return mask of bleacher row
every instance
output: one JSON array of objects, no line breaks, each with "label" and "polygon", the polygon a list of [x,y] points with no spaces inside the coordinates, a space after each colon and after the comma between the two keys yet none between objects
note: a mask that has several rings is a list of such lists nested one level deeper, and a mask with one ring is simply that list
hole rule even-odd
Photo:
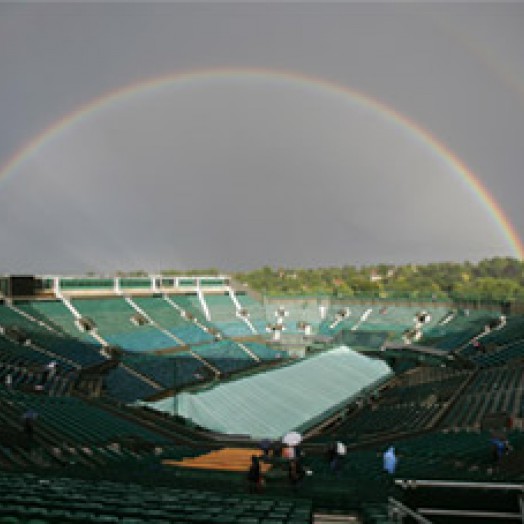
[{"label": "bleacher row", "polygon": [[56,522],[80,522],[138,524],[144,522],[159,524],[173,522],[182,523],[267,524],[307,524],[311,518],[311,505],[308,501],[268,499],[246,495],[227,495],[218,493],[186,489],[150,487],[129,483],[105,482],[93,483],[78,479],[62,478],[43,479],[29,475],[0,475],[0,522],[14,524],[36,519],[41,523]]},{"label": "bleacher row", "polygon": [[[280,320],[285,332],[298,333],[304,323],[310,324],[314,333],[332,336],[343,330],[357,330],[363,332],[401,334],[405,329],[413,326],[415,317],[421,311],[421,307],[346,305],[333,305],[329,307],[313,301],[290,301],[280,300],[260,304],[247,294],[232,295],[208,294],[202,296],[205,306],[197,295],[148,296],[99,298],[74,298],[68,301],[50,300],[18,301],[13,306],[7,305],[0,310],[0,321],[7,323],[13,322],[27,328],[27,323],[39,322],[58,333],[69,335],[89,343],[97,343],[89,333],[80,331],[75,324],[76,317],[84,317],[94,321],[98,335],[109,344],[119,346],[129,351],[148,351],[211,342],[216,334],[229,338],[257,336],[267,336],[266,326]],[[447,349],[456,348],[478,334],[477,327],[490,321],[495,315],[484,313],[457,314],[445,325],[439,325],[439,321],[449,312],[446,308],[436,305],[428,310],[427,323],[423,327],[426,343]],[[133,317],[141,316],[143,322],[133,322]],[[322,307],[325,317],[321,318]],[[451,337],[453,333],[461,338]]]},{"label": "bleacher row", "polygon": [[519,418],[524,417],[524,364],[513,363],[505,366],[483,369],[479,371],[457,401],[445,419],[445,425],[449,427],[463,427],[477,428],[481,427],[483,418],[487,415],[501,413],[508,417]]},{"label": "bleacher row", "polygon": [[428,374],[423,367],[405,377],[399,377],[379,393],[366,399],[360,399],[355,403],[356,408],[345,416],[335,427],[321,437],[320,441],[339,440],[355,443],[395,434],[412,433],[433,427],[440,415],[444,415],[454,394],[471,377],[471,372],[436,368],[437,373]]}]

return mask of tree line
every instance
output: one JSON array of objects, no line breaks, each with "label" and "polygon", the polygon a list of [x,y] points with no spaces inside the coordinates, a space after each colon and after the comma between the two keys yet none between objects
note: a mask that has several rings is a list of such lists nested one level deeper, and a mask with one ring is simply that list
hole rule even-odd
[{"label": "tree line", "polygon": [[458,263],[449,262],[422,264],[407,264],[403,265],[381,264],[365,266],[351,266],[319,268],[272,268],[268,266],[249,271],[234,273],[236,280],[246,284],[256,291],[268,295],[327,295],[339,297],[350,297],[405,298],[441,300],[457,300],[472,299],[486,301],[503,301],[524,300],[524,262],[510,257],[496,257],[475,263],[468,262]]}]

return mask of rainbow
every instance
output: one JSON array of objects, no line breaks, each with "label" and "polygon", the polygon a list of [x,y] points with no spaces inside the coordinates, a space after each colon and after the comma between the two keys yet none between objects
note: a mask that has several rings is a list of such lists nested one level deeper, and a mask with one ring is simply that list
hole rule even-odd
[{"label": "rainbow", "polygon": [[393,108],[367,95],[336,83],[294,72],[253,68],[217,68],[191,71],[156,77],[119,88],[88,102],[51,125],[17,151],[0,170],[0,180],[5,180],[14,175],[21,164],[32,157],[49,142],[93,113],[107,108],[112,105],[139,94],[150,94],[156,90],[169,85],[185,86],[198,82],[208,82],[221,79],[230,80],[251,80],[266,81],[271,80],[307,88],[316,88],[327,94],[340,97],[345,101],[349,101],[379,114],[382,118],[410,136],[414,141],[424,147],[455,174],[458,179],[479,201],[493,221],[514,256],[524,260],[524,246],[514,227],[498,203],[475,174],[446,146],[418,124]]}]

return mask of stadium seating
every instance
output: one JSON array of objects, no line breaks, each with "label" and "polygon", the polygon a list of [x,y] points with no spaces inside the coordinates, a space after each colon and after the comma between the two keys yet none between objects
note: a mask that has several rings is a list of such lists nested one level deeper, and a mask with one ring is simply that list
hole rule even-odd
[{"label": "stadium seating", "polygon": [[484,332],[486,326],[499,315],[482,312],[469,312],[466,314],[459,312],[450,322],[443,325],[438,325],[425,331],[423,339],[421,343],[425,345],[437,347],[441,349],[456,350],[469,343],[471,340]]},{"label": "stadium seating", "polygon": [[72,386],[72,376],[65,369],[61,369],[50,376],[46,376],[44,364],[38,366],[33,362],[29,362],[19,358],[10,358],[0,351],[0,382],[6,384],[6,387],[16,390],[23,390],[38,391],[53,396],[60,396],[68,394]]},{"label": "stadium seating", "polygon": [[38,351],[30,346],[19,344],[7,338],[3,335],[0,335],[0,351],[2,362],[16,364],[18,363],[27,367],[40,367],[46,364],[50,361],[50,357],[44,353]]},{"label": "stadium seating", "polygon": [[199,298],[195,295],[171,295],[169,298],[178,308],[186,314],[186,319],[183,323],[171,328],[171,331],[180,339],[187,344],[192,345],[211,341],[215,338],[208,330],[213,327],[206,319],[200,307]]},{"label": "stadium seating", "polygon": [[[174,402],[169,394],[204,391],[238,376],[247,377],[280,362],[287,362],[287,354],[264,345],[265,325],[276,320],[274,312],[281,304],[290,314],[283,319],[289,333],[299,333],[298,320],[311,323],[314,331],[378,358],[384,341],[398,340],[423,306],[332,303],[325,320],[320,320],[319,299],[258,301],[241,293],[236,296],[261,336],[256,339],[246,323],[236,316],[236,306],[228,295],[205,293],[212,321],[207,321],[197,295],[171,295],[176,308],[162,296],[123,297],[71,299],[80,314],[93,319],[102,338],[122,348],[110,357],[100,355],[100,343],[74,326],[74,316],[61,300],[16,301],[15,308],[0,304],[0,350],[0,522],[161,522],[288,523],[311,522],[312,509],[342,508],[359,510],[362,523],[387,523],[387,496],[404,497],[392,479],[426,479],[507,482],[524,482],[524,474],[519,462],[524,452],[524,435],[519,429],[524,418],[524,318],[510,315],[501,329],[494,328],[498,312],[452,310],[438,304],[428,309],[432,321],[424,325],[422,344],[453,351],[474,364],[470,370],[421,365],[381,382],[380,391],[364,391],[323,413],[323,419],[300,426],[305,434],[302,462],[311,473],[296,487],[289,485],[286,462],[275,461],[268,469],[264,494],[248,497],[244,471],[194,471],[162,462],[207,454],[235,439],[248,449],[259,445],[239,432],[223,437],[196,426],[197,422],[153,411],[144,401]],[[515,421],[517,430],[506,433],[515,451],[499,463],[494,463],[491,428],[496,418]],[[342,440],[349,449],[339,471],[332,471],[324,453],[328,444]],[[394,444],[400,462],[393,477],[382,471],[382,452]],[[34,441],[24,441],[21,418],[30,409],[38,414]],[[101,398],[88,398],[78,383],[90,379],[104,385]],[[130,321],[138,312],[133,303],[154,323],[137,326]],[[57,374],[45,381],[44,368],[52,359],[59,365]],[[178,307],[191,314],[197,322],[183,317]],[[339,312],[348,307],[351,314],[341,319]],[[213,328],[220,332],[222,340],[213,339]],[[237,337],[246,337],[248,341],[233,341]]]},{"label": "stadium seating", "polygon": [[315,328],[320,322],[320,313],[319,306],[316,300],[298,300],[278,299],[266,304],[266,317],[270,323],[276,323],[279,311],[285,311],[285,316],[282,318],[285,329],[288,333],[299,333],[304,331],[300,327],[300,323],[306,323]]},{"label": "stadium seating", "polygon": [[263,304],[262,304],[249,295],[241,293],[236,293],[236,296],[242,308],[246,309],[249,315],[249,320],[259,334],[264,335],[266,334],[266,327],[268,322],[268,318],[266,315],[266,310]]},{"label": "stadium seating", "polygon": [[100,354],[94,343],[90,344],[80,340],[46,328],[11,309],[5,306],[0,306],[0,325],[7,328],[14,328],[30,340],[32,344],[47,350],[48,360],[55,358],[59,359],[63,365],[70,366],[71,362],[81,365],[90,365],[102,362],[104,359]]},{"label": "stadium seating", "polygon": [[138,484],[105,481],[94,483],[85,480],[61,477],[44,479],[33,475],[16,475],[1,474],[0,479],[0,522],[20,523],[25,522],[67,522],[124,523],[129,524],[141,522],[158,523],[162,522],[193,523],[253,524],[257,523],[308,524],[311,520],[311,503],[306,501],[268,498],[262,496],[232,495],[173,487],[148,487]]},{"label": "stadium seating", "polygon": [[109,298],[105,299],[76,299],[71,302],[81,315],[92,319],[95,323],[99,334],[107,342],[112,345],[116,345],[130,351],[140,351],[156,349],[163,349],[176,346],[177,342],[172,338],[166,335],[155,326],[150,324],[140,325],[133,323],[131,319],[137,315],[137,311],[123,298]]},{"label": "stadium seating", "polygon": [[479,428],[485,415],[498,413],[516,417],[524,416],[523,394],[524,384],[524,365],[515,365],[489,368],[479,371],[473,380],[463,392],[446,418],[444,424],[449,427]]},{"label": "stadium seating", "polygon": [[391,331],[396,332],[401,331],[407,327],[412,327],[414,324],[414,318],[421,308],[417,307],[387,306],[377,305],[371,308],[371,312],[362,323],[359,327],[360,330],[385,331]]},{"label": "stadium seating", "polygon": [[403,433],[413,433],[432,426],[446,407],[458,388],[468,380],[471,374],[467,371],[463,372],[437,368],[433,370],[428,367],[428,372],[422,371],[411,372],[398,378],[378,394],[371,394],[366,400],[362,399],[357,410],[352,412],[342,423],[318,439],[324,441],[331,439],[349,440],[353,442],[362,442],[383,435],[391,435]]},{"label": "stadium seating", "polygon": [[124,366],[120,365],[108,372],[105,378],[106,393],[111,397],[123,402],[132,402],[138,399],[146,398],[158,392],[163,388],[154,386]]},{"label": "stadium seating", "polygon": [[186,311],[192,315],[200,322],[205,325],[207,325],[207,321],[203,312],[201,308],[201,305],[197,295],[170,295],[169,298],[176,304],[185,311]]},{"label": "stadium seating", "polygon": [[205,294],[204,297],[210,313],[213,324],[228,337],[236,337],[249,336],[253,334],[247,324],[241,319],[235,316],[237,309],[229,295],[211,294]]},{"label": "stadium seating", "polygon": [[520,359],[524,359],[524,319],[521,317],[509,317],[500,329],[494,329],[479,338],[476,345],[471,342],[460,351],[462,356],[470,359],[481,367],[486,367],[502,365],[511,360]]},{"label": "stadium seating", "polygon": [[129,436],[140,438],[153,443],[165,442],[165,438],[122,418],[116,417],[93,405],[72,397],[50,397],[43,395],[26,394],[19,391],[4,391],[1,397],[4,402],[9,400],[9,405],[14,409],[20,419],[25,412],[31,408],[38,416],[35,423],[36,434],[46,436],[57,444],[64,443],[71,443],[76,445],[89,444],[103,444],[122,437]]},{"label": "stadium seating", "polygon": [[67,337],[57,336],[50,332],[38,331],[34,331],[30,333],[31,340],[34,344],[54,353],[58,358],[62,357],[62,361],[66,362],[71,361],[82,366],[86,366],[98,364],[104,362],[105,358],[98,352],[98,348],[93,345]]},{"label": "stadium seating", "polygon": [[158,325],[174,334],[180,340],[186,344],[196,344],[212,340],[212,336],[207,332],[193,322],[182,317],[181,313],[166,300],[162,297],[134,297],[133,301],[157,323]]},{"label": "stadium seating", "polygon": [[73,315],[61,300],[36,300],[29,302],[23,301],[15,303],[17,308],[42,321],[52,327],[56,328],[72,337],[83,340],[89,343],[98,344],[88,333],[83,332],[78,329],[74,322],[75,320]]},{"label": "stadium seating", "polygon": [[190,352],[184,351],[172,356],[167,356],[130,355],[126,355],[123,360],[127,367],[136,370],[141,374],[150,378],[167,389],[168,388],[177,388],[198,382],[210,377],[210,371],[197,359]]},{"label": "stadium seating", "polygon": [[185,324],[171,330],[177,337],[184,342],[189,345],[194,345],[203,343],[207,343],[213,340],[213,335],[206,331],[196,324],[188,321]]},{"label": "stadium seating", "polygon": [[257,362],[244,350],[234,341],[226,340],[208,344],[204,344],[194,348],[193,351],[205,359],[223,373],[227,374],[254,366]]},{"label": "stadium seating", "polygon": [[349,330],[359,325],[359,321],[362,317],[364,313],[370,309],[370,307],[366,305],[354,304],[338,304],[330,307],[327,312],[326,319],[322,321],[319,327],[319,333],[323,335],[333,335],[342,330],[345,329]]},{"label": "stadium seating", "polygon": [[371,349],[376,350],[380,349],[390,338],[390,333],[387,331],[356,331],[342,330],[335,335],[334,340],[338,343],[342,343],[353,349],[366,351]]},{"label": "stadium seating", "polygon": [[286,355],[284,351],[279,351],[269,348],[267,345],[255,342],[245,342],[244,345],[259,358],[262,360],[266,360],[268,361],[285,359]]}]

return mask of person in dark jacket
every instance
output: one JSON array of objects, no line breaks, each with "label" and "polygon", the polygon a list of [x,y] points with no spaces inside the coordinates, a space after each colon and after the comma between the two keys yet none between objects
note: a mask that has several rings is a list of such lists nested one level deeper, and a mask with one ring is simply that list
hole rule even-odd
[{"label": "person in dark jacket", "polygon": [[327,459],[329,463],[330,470],[335,473],[337,473],[341,470],[342,466],[343,458],[346,452],[346,447],[343,443],[339,442],[335,442],[328,447],[327,454]]},{"label": "person in dark jacket", "polygon": [[38,413],[31,409],[27,410],[22,416],[23,430],[29,440],[33,440],[34,430],[34,423],[38,417]]},{"label": "person in dark jacket", "polygon": [[254,455],[251,458],[251,464],[247,474],[247,478],[249,486],[249,493],[257,493],[261,491],[263,483],[263,479],[260,464],[259,457]]},{"label": "person in dark jacket", "polygon": [[295,490],[300,483],[305,477],[306,473],[300,461],[296,459],[289,460],[288,472],[288,476],[290,484],[294,490]]},{"label": "person in dark jacket", "polygon": [[492,450],[492,455],[494,463],[500,463],[504,455],[508,454],[512,449],[511,445],[505,436],[501,435],[495,435],[491,438]]}]

